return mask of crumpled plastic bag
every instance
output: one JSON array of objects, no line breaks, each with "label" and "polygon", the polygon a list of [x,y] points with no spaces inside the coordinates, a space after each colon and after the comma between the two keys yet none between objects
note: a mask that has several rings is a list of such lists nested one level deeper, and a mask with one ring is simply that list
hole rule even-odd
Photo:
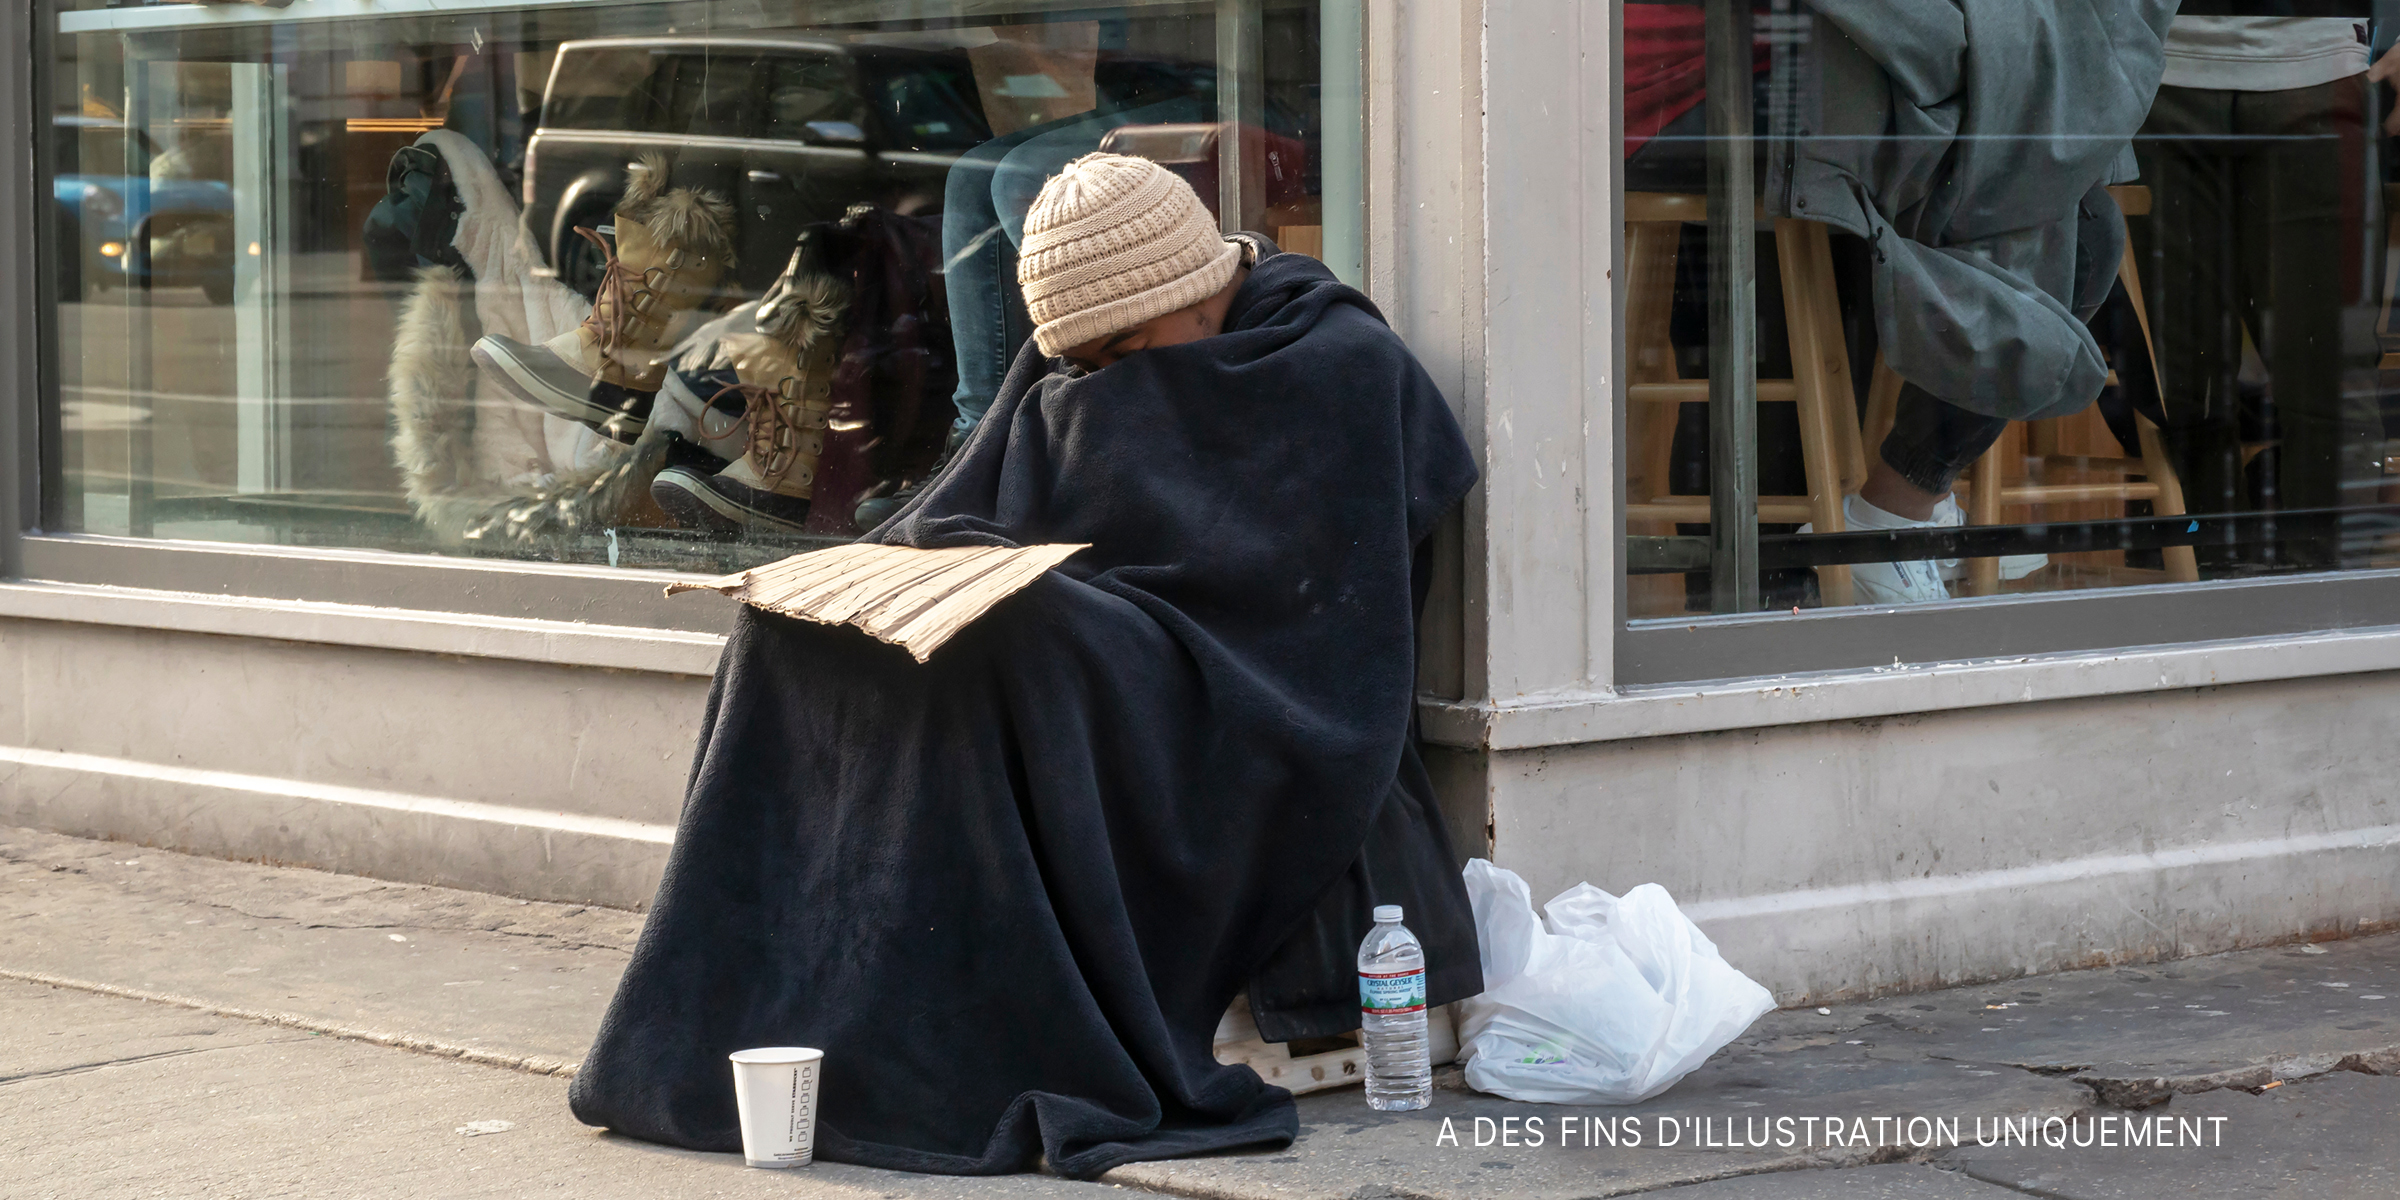
[{"label": "crumpled plastic bag", "polygon": [[1657,884],[1643,884],[1619,898],[1584,882],[1549,901],[1546,922],[1534,913],[1527,884],[1514,873],[1477,858],[1463,870],[1481,947],[1485,992],[1462,1003],[1461,1045],[1466,1083],[1477,1090],[1521,1101],[1584,1104],[1628,1104],[1651,1098],[1672,1086],[1775,1006],[1769,991],[1724,961],[1716,947]]}]

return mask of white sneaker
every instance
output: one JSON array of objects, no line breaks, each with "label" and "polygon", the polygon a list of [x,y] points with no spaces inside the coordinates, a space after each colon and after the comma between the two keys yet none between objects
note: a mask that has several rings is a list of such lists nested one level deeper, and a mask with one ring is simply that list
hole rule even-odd
[{"label": "white sneaker", "polygon": [[[1850,565],[1856,603],[1869,606],[1924,603],[1951,599],[1935,559],[1903,562],[1865,562]],[[1852,532],[1937,528],[1960,523],[1956,505],[1945,499],[1952,518],[1946,522],[1938,506],[1933,520],[1915,521],[1885,511],[1853,493],[1844,499],[1845,526]],[[1798,532],[1805,534],[1813,531],[1813,523],[1801,526]]]},{"label": "white sneaker", "polygon": [[[2000,576],[2003,581],[2016,581],[2048,565],[2047,554],[2002,555],[1999,560]],[[1946,496],[1935,506],[1934,521],[1938,526],[1964,527],[1963,513],[1954,496]],[[1954,558],[1936,559],[1941,578],[1946,582],[1954,582],[1964,577],[1965,569],[1962,560]]]},{"label": "white sneaker", "polygon": [[1921,603],[1947,600],[1951,598],[1932,560],[1918,560],[1907,562],[1868,562],[1852,564],[1851,569],[1855,600],[1858,604],[1872,606]]}]

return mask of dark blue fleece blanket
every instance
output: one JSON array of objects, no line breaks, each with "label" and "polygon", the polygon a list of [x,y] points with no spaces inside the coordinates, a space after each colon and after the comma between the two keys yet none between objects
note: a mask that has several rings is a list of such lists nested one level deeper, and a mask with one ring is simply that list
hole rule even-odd
[{"label": "dark blue fleece blanket", "polygon": [[1051,1169],[1084,1178],[1125,1162],[1289,1141],[1297,1130],[1289,1094],[1211,1056],[1218,1018],[1246,986],[1271,1038],[1357,1027],[1353,956],[1373,903],[1402,903],[1429,949],[1434,1004],[1481,990],[1470,912],[1412,736],[1417,549],[1476,476],[1461,434],[1435,386],[1370,304],[1310,258],[1264,258],[1238,293],[1222,336],[1136,354],[1092,375],[1054,368],[1028,347],[962,458],[872,539],[916,546],[1090,542],[1092,547],[994,609],[920,664],[859,632],[743,610],[718,672],[676,842],[650,920],[570,1098],[579,1119],[642,1138],[715,1151],[739,1148],[728,1051],[794,1043],[825,1050],[817,1153],[830,1160],[949,1174]]}]

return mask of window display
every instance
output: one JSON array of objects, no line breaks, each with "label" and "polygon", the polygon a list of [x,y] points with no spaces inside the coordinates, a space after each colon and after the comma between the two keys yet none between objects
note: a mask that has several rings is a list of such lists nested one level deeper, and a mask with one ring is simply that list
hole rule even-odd
[{"label": "window display", "polygon": [[721,572],[852,538],[898,511],[970,438],[1032,326],[1014,279],[1025,214],[1045,179],[1071,159],[1099,148],[1153,159],[1193,182],[1224,230],[1254,229],[1356,278],[1360,248],[1356,15],[1340,0],[1229,0],[1085,7],[864,1],[426,2],[392,14],[345,0],[296,0],[283,6],[55,2],[44,5],[55,49],[42,160],[56,182],[48,335],[55,339],[53,523],[70,533],[435,552]]},{"label": "window display", "polygon": [[[2027,4],[2024,21],[1879,21],[1890,5],[1824,0],[1729,4],[1627,0],[1623,68],[1629,612],[1636,622],[1691,614],[1801,611],[2400,566],[2400,403],[2391,387],[2388,145],[2378,124],[2391,105],[2366,3],[2310,6],[2313,16],[2240,15],[2259,4]],[[1755,289],[1756,304],[1709,302],[1726,285]]]}]

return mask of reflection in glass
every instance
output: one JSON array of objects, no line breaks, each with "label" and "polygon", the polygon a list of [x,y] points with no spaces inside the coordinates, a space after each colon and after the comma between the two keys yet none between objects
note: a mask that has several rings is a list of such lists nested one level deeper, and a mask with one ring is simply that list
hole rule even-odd
[{"label": "reflection in glass", "polygon": [[[1155,157],[1192,180],[1229,228],[1255,228],[1304,253],[1357,246],[1356,0],[1227,0],[1082,8],[896,5],[865,0],[771,6],[710,0],[510,7],[474,0],[389,16],[328,18],[292,9],[55,1],[42,8],[56,32],[44,155],[54,178],[56,419],[66,451],[51,504],[68,532],[480,554],[719,572],[848,538],[894,511],[970,436],[1030,329],[1013,278],[1024,213],[1046,176],[1074,157],[1102,148]],[[1328,45],[1329,19],[1352,41]]]}]

